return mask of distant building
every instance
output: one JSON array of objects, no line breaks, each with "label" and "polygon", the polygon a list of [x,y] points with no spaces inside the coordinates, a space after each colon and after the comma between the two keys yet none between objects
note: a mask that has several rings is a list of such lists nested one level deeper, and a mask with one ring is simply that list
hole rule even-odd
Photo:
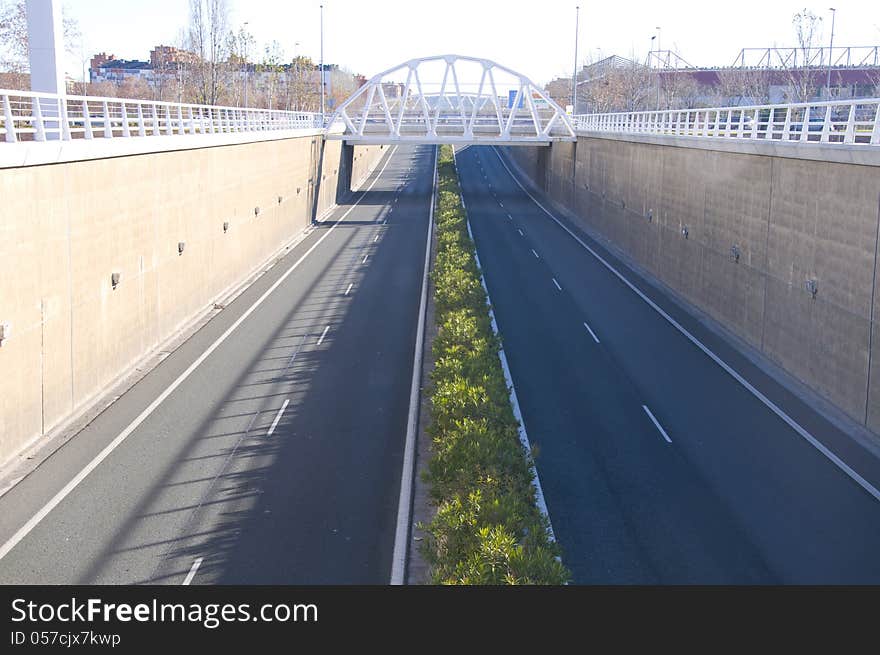
[{"label": "distant building", "polygon": [[128,79],[135,78],[141,79],[152,85],[157,81],[157,76],[163,72],[154,67],[150,61],[117,59],[115,55],[103,52],[95,55],[90,59],[89,79],[91,83],[109,82],[116,84],[120,84]]},{"label": "distant building", "polygon": [[190,64],[198,61],[198,56],[191,52],[171,46],[159,45],[153,48],[150,53],[150,66],[154,69],[159,69],[171,67],[175,67],[180,64]]}]

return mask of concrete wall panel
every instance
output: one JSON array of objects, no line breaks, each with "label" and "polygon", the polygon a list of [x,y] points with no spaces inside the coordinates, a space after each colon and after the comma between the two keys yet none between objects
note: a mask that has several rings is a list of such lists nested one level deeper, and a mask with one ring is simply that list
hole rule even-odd
[{"label": "concrete wall panel", "polygon": [[[315,193],[321,137],[297,138],[0,170],[0,280],[0,322],[12,325],[12,336],[0,346],[0,463],[86,405],[148,353],[202,313],[309,225],[311,218],[328,210],[346,190],[337,187],[341,141],[327,141],[320,193]],[[365,176],[386,150],[380,147],[356,148],[355,179]],[[113,272],[121,274],[116,289],[110,284]],[[183,253],[178,253],[178,242],[186,242]]]},{"label": "concrete wall panel", "polygon": [[[658,139],[619,136],[606,138],[580,137],[577,144],[554,143],[542,171],[537,148],[508,148],[508,154],[531,179],[541,180],[552,200],[571,212],[576,222],[611,242],[630,259],[848,413],[876,431],[880,429],[880,371],[877,354],[878,334],[872,318],[880,315],[880,303],[876,291],[880,277],[877,264],[880,221],[880,166],[827,160],[783,155],[769,143],[765,155],[746,152],[736,144],[713,143],[710,147],[675,139],[664,146]],[[815,280],[818,290],[814,298],[806,288],[806,280]]]}]

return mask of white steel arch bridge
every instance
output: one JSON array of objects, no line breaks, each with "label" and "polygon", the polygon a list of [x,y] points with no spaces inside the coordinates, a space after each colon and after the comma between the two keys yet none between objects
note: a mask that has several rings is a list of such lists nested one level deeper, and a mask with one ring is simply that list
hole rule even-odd
[{"label": "white steel arch bridge", "polygon": [[350,144],[408,143],[425,144],[458,144],[549,145],[554,141],[576,141],[576,135],[571,119],[544,91],[525,76],[490,60],[457,55],[441,55],[410,60],[377,74],[338,107],[330,122],[326,139],[341,139]]}]

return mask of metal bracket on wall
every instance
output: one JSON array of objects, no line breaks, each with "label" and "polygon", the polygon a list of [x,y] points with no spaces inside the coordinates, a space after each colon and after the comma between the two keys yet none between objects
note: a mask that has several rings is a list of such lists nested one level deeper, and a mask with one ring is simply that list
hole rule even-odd
[{"label": "metal bracket on wall", "polygon": [[805,290],[810,294],[812,298],[816,297],[818,290],[818,283],[816,279],[810,278],[805,281]]}]

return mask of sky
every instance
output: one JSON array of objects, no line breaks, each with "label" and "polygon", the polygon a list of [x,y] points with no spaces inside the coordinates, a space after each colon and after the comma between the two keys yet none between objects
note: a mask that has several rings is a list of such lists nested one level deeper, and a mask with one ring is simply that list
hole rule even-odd
[{"label": "sky", "polygon": [[[740,0],[676,4],[662,1],[579,2],[575,0],[408,0],[327,0],[324,4],[324,60],[368,77],[411,58],[442,54],[459,54],[491,59],[522,73],[540,85],[557,76],[571,76],[574,60],[576,5],[580,4],[578,38],[578,62],[615,54],[644,60],[659,26],[660,49],[672,49],[692,65],[731,65],[743,47],[793,46],[796,42],[791,17],[805,7],[824,18],[821,42],[827,44],[830,33],[830,5],[802,0]],[[83,35],[77,55],[68,58],[68,74],[79,78],[86,58],[101,50],[126,59],[148,59],[152,45],[176,43],[187,19],[189,0],[64,0],[65,11],[77,18]],[[320,0],[229,0],[233,28],[246,23],[261,52],[263,45],[277,39],[287,57],[306,54],[318,62],[320,50]],[[859,46],[880,44],[880,0],[830,0],[836,8],[834,44]]]}]

